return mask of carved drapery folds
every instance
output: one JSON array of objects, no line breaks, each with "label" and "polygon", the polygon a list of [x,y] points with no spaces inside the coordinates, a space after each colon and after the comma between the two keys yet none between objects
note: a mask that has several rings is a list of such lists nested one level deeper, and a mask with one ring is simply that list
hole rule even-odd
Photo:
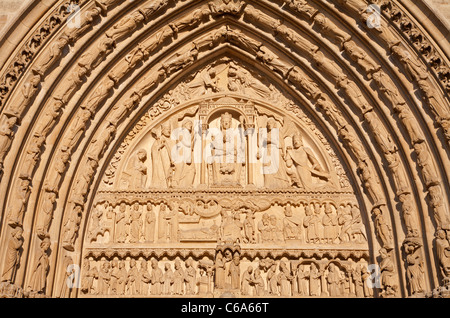
[{"label": "carved drapery folds", "polygon": [[[1,295],[34,297],[75,295],[59,282],[68,278],[64,267],[75,260],[83,263],[83,286],[77,296],[125,295],[136,296],[186,295],[217,296],[230,289],[238,296],[355,296],[360,297],[422,295],[438,282],[448,286],[449,274],[447,257],[450,223],[446,172],[449,160],[441,156],[440,140],[449,141],[448,68],[440,50],[396,1],[383,1],[379,26],[368,28],[371,17],[364,0],[339,0],[339,13],[333,6],[302,0],[251,2],[239,0],[217,0],[190,2],[160,0],[134,5],[116,0],[92,1],[63,1],[31,32],[5,66],[0,87],[0,173],[3,211],[0,233],[2,274]],[[369,260],[381,266],[381,287],[377,290],[366,287]],[[436,227],[435,254],[424,252],[432,247],[423,238],[424,221]],[[67,27],[71,5],[81,5],[77,28]],[[357,37],[349,19],[338,17],[348,11],[362,24]],[[368,41],[369,37],[385,48],[390,61]],[[56,283],[46,284],[50,266]],[[58,239],[56,248],[64,253],[53,253],[49,245]],[[435,279],[429,265],[438,267],[439,279]],[[30,249],[30,253],[20,253],[24,240]],[[424,103],[420,104],[412,94],[415,88]],[[204,246],[203,251],[187,252],[193,246]],[[160,249],[161,243],[171,248],[165,255]],[[101,252],[104,243],[110,246],[108,252]],[[22,234],[26,225],[34,231]],[[26,288],[17,285],[16,276]],[[276,254],[287,248],[287,255]],[[397,278],[404,271],[406,280]]]}]

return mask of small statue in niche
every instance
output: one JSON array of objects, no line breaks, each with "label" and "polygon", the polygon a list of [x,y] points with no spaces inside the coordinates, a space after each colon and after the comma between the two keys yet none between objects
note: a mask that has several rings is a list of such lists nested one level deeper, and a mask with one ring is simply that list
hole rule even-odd
[{"label": "small statue in niche", "polygon": [[325,214],[322,219],[322,224],[324,228],[324,238],[325,242],[329,244],[333,244],[336,239],[338,235],[337,231],[338,219],[336,215],[333,215],[333,211],[330,204],[328,202],[325,206]]},{"label": "small statue in niche", "polygon": [[[210,145],[211,151],[211,156],[208,161],[212,174],[213,186],[241,186],[241,175],[245,161],[245,143],[244,136],[241,134],[234,135],[233,122],[233,115],[225,111],[220,118],[220,133],[218,132],[211,136],[212,141]],[[243,119],[241,116],[239,125],[243,126]]]},{"label": "small statue in niche", "polygon": [[320,163],[310,148],[304,146],[301,134],[297,133],[292,136],[292,147],[288,146],[286,149],[286,155],[288,159],[292,160],[297,173],[294,180],[300,180],[301,184],[301,188],[306,190],[310,190],[314,188],[312,176],[319,177],[328,181],[330,176],[328,172],[323,169]]},{"label": "small statue in niche", "polygon": [[138,202],[135,202],[133,206],[131,213],[130,228],[130,243],[138,243],[140,239],[142,228],[143,223],[141,219],[142,213],[141,209],[140,211],[140,206]]},{"label": "small statue in niche", "polygon": [[98,291],[99,295],[108,295],[108,293],[111,277],[110,264],[108,261],[104,260],[102,263],[101,268],[98,275]]},{"label": "small statue in niche", "polygon": [[140,263],[141,264],[139,272],[140,278],[140,295],[147,296],[149,291],[150,275],[148,271],[148,267],[146,259],[142,259]]},{"label": "small statue in niche", "polygon": [[147,211],[145,215],[145,219],[144,236],[146,242],[154,242],[155,231],[156,217],[151,202],[148,202],[146,206]]},{"label": "small statue in niche", "polygon": [[146,188],[147,176],[147,168],[146,164],[147,158],[147,154],[146,150],[142,149],[140,149],[137,154],[137,157],[135,163],[135,173],[136,187],[139,189],[144,189]]},{"label": "small statue in niche", "polygon": [[260,150],[257,155],[257,159],[260,159],[262,164],[261,172],[264,177],[264,186],[268,188],[285,188],[289,187],[291,183],[287,176],[285,161],[282,159],[285,158],[284,140],[284,136],[281,135],[282,127],[278,129],[275,119],[269,117],[264,129],[261,127],[257,136],[258,138],[258,145],[260,146]]},{"label": "small statue in niche", "polygon": [[240,276],[240,254],[236,251],[233,256],[233,258],[229,266],[228,272],[227,276],[229,277],[229,281],[231,282],[231,288],[234,289],[240,289],[240,281],[241,283]]},{"label": "small statue in niche", "polygon": [[320,296],[321,292],[321,278],[323,274],[323,270],[319,270],[319,266],[315,263],[311,263],[309,276],[310,282],[309,287],[310,285],[310,296]]},{"label": "small statue in niche", "polygon": [[450,284],[450,244],[448,238],[448,234],[444,230],[440,229],[435,234],[436,240],[435,238],[436,246],[436,251],[438,258],[440,267],[440,271],[444,281],[444,285]]},{"label": "small statue in niche", "polygon": [[295,278],[297,279],[297,291],[298,295],[303,296],[308,296],[308,286],[307,288],[308,283],[307,279],[309,276],[309,272],[305,266],[304,264],[300,264],[297,266],[297,270],[295,274]]},{"label": "small statue in niche", "polygon": [[281,228],[278,222],[278,220],[276,216],[275,215],[271,215],[270,218],[271,241],[275,243],[279,243],[283,241],[284,238],[282,229]]},{"label": "small statue in niche", "polygon": [[140,286],[140,279],[139,271],[137,267],[136,261],[133,257],[130,261],[130,268],[128,272],[127,287],[128,295],[137,295],[139,294]]},{"label": "small statue in niche", "polygon": [[380,252],[381,258],[380,266],[381,272],[381,280],[382,288],[381,295],[384,297],[390,297],[395,295],[398,288],[396,281],[395,267],[389,254],[385,248],[381,248],[379,252]]},{"label": "small statue in niche", "polygon": [[162,292],[161,285],[163,282],[163,272],[160,267],[159,269],[158,262],[155,258],[151,258],[151,263],[152,271],[150,275],[151,289],[151,294],[154,295],[161,295]]},{"label": "small statue in niche", "polygon": [[275,262],[272,260],[271,264],[267,273],[267,281],[268,291],[269,295],[273,295],[277,296],[279,295],[278,290],[278,283],[276,273],[277,266]]},{"label": "small statue in niche", "polygon": [[226,262],[222,253],[222,251],[217,251],[214,267],[215,267],[215,288],[220,289],[221,289],[225,288],[225,284],[226,278],[225,280],[226,268]]},{"label": "small statue in niche", "polygon": [[[195,179],[196,171],[193,155],[196,135],[194,129],[192,121],[187,120],[182,124],[183,133],[179,138],[178,142],[176,146],[178,158],[174,158],[174,163],[172,183],[172,187],[177,188],[185,188],[192,187]],[[179,154],[179,149],[183,149],[183,155]]]},{"label": "small statue in niche", "polygon": [[185,262],[186,270],[185,274],[186,288],[186,294],[189,295],[193,295],[195,294],[196,274],[196,270],[194,266],[194,260],[190,256]]},{"label": "small statue in niche", "polygon": [[173,210],[164,203],[161,203],[160,207],[159,216],[159,223],[158,236],[160,240],[164,242],[178,242],[178,213],[175,209]]},{"label": "small statue in niche", "polygon": [[305,209],[305,213],[306,215],[303,221],[303,224],[306,229],[306,242],[309,243],[317,243],[319,242],[319,238],[317,229],[317,225],[320,220],[316,214],[315,215],[314,210],[311,205],[307,205]]},{"label": "small statue in niche", "polygon": [[255,217],[253,211],[249,210],[251,211],[247,212],[245,220],[243,225],[244,231],[244,237],[243,242],[252,244],[256,243],[255,223],[254,221]]}]

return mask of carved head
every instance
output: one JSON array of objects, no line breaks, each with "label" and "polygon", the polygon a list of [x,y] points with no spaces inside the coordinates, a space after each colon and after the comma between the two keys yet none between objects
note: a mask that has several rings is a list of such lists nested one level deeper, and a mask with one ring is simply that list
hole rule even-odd
[{"label": "carved head", "polygon": [[165,263],[165,267],[164,265],[166,271],[169,271],[171,268],[171,264],[169,263]]},{"label": "carved head", "polygon": [[146,270],[147,268],[147,261],[144,259],[142,259],[140,265],[141,263],[141,269],[142,269]]},{"label": "carved head", "polygon": [[134,210],[137,211],[138,211],[140,206],[138,202],[135,202],[133,206]]},{"label": "carved head", "polygon": [[126,205],[127,207],[126,203],[122,202],[120,205],[120,210],[121,212],[125,212],[126,210]]},{"label": "carved head", "polygon": [[137,154],[138,155],[138,159],[141,161],[145,161],[147,158],[147,153],[145,149],[140,149]]},{"label": "carved head", "polygon": [[247,270],[247,271],[250,275],[253,271],[253,267],[251,266],[249,266]]},{"label": "carved head", "polygon": [[133,257],[130,261],[130,267],[132,268],[136,266],[136,261]]},{"label": "carved head", "polygon": [[152,211],[153,207],[151,203],[152,202],[147,202],[147,203],[146,207],[148,212]]}]

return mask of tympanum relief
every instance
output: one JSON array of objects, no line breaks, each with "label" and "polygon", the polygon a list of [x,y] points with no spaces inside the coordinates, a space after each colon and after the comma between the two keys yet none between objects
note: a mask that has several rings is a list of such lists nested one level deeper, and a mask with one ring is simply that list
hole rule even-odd
[{"label": "tympanum relief", "polygon": [[[173,295],[218,296],[229,291],[238,296],[327,297],[349,296],[372,297],[374,292],[363,283],[370,275],[366,269],[369,261],[367,228],[368,220],[363,220],[364,213],[339,160],[328,140],[324,138],[320,128],[286,95],[265,79],[247,70],[240,62],[225,58],[201,69],[154,104],[125,139],[104,177],[89,216],[84,255],[83,295],[87,297],[102,295],[157,296]],[[181,56],[174,56],[173,63],[167,63],[166,67],[174,67]],[[66,238],[71,239],[73,233],[69,231]]]}]

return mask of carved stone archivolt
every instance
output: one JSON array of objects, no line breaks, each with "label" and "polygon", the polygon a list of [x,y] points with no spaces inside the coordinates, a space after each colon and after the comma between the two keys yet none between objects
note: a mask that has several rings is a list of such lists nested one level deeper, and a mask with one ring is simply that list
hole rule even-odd
[{"label": "carved stone archivolt", "polygon": [[[448,176],[449,107],[448,100],[448,60],[436,34],[426,31],[398,1],[383,1],[375,28],[371,3],[359,0],[318,3],[301,0],[255,2],[239,0],[125,2],[116,0],[82,1],[59,1],[24,38],[10,57],[0,57],[6,63],[0,75],[0,205],[0,243],[1,297],[209,296],[233,295],[241,297],[397,297],[446,296],[449,285],[448,253],[450,222]],[[81,266],[81,289],[65,284],[75,269],[72,265]],[[374,266],[378,266],[380,284],[369,288]]]}]

